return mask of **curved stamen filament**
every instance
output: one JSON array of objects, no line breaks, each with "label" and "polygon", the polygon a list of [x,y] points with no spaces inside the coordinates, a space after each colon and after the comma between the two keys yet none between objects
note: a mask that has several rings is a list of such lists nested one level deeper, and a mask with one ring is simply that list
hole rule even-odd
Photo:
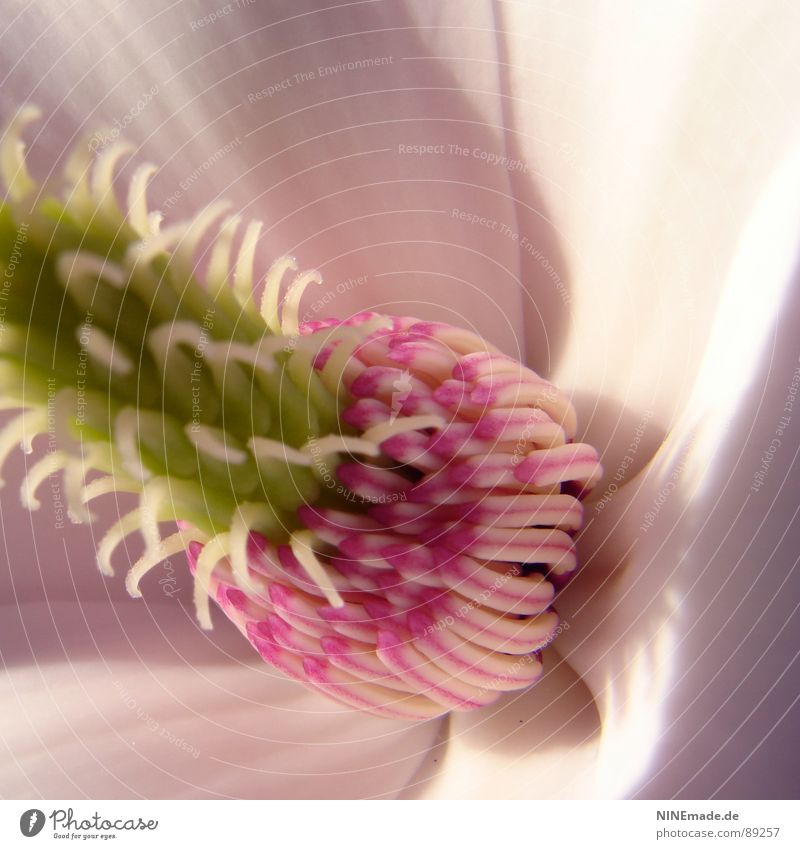
[{"label": "curved stamen filament", "polygon": [[50,452],[34,464],[27,473],[21,486],[20,495],[23,506],[32,511],[40,509],[41,503],[36,496],[36,492],[43,482],[49,477],[65,467],[70,458],[65,453],[57,452]]},{"label": "curved stamen filament", "polygon": [[[144,575],[161,562],[167,558],[185,550],[189,542],[183,532],[179,531],[163,539],[155,550],[146,552],[128,572],[126,578],[126,589],[132,597],[141,598],[139,584]],[[193,536],[201,536],[194,531]],[[206,605],[209,599],[206,595]]]},{"label": "curved stamen filament", "polygon": [[215,221],[228,211],[231,205],[230,201],[218,201],[209,205],[187,222],[184,233],[177,245],[172,260],[177,263],[179,273],[188,280],[193,272],[193,261],[195,252],[200,241]]},{"label": "curved stamen filament", "polygon": [[122,492],[128,492],[133,493],[139,491],[140,485],[133,481],[126,481],[124,475],[116,474],[103,476],[92,481],[84,486],[81,497],[83,502],[87,503],[92,500],[103,495]]},{"label": "curved stamen filament", "polygon": [[114,576],[114,571],[111,561],[113,554],[117,547],[125,538],[138,530],[141,524],[141,510],[137,508],[129,512],[116,521],[106,532],[99,542],[96,556],[98,567],[101,573],[107,576]]},{"label": "curved stamen filament", "polygon": [[280,331],[286,336],[294,336],[299,334],[299,306],[300,300],[306,288],[311,284],[318,285],[322,284],[322,278],[318,271],[312,270],[297,276],[289,288],[282,305]]},{"label": "curved stamen filament", "polygon": [[341,400],[346,396],[347,392],[341,377],[348,362],[354,355],[357,348],[362,341],[360,336],[354,331],[350,331],[343,334],[339,342],[329,356],[320,372],[320,376],[327,389]]},{"label": "curved stamen filament", "polygon": [[362,439],[374,442],[377,445],[389,438],[406,432],[431,428],[441,430],[446,424],[442,417],[431,414],[416,416],[396,417],[392,420],[374,426],[363,432]]},{"label": "curved stamen filament", "polygon": [[114,441],[119,454],[120,460],[125,471],[135,479],[143,482],[152,476],[146,468],[142,462],[139,447],[138,426],[141,412],[132,407],[126,407],[119,411],[114,421]]},{"label": "curved stamen filament", "polygon": [[230,536],[228,532],[216,536],[206,543],[197,560],[195,568],[194,600],[196,617],[201,628],[205,630],[211,630],[213,626],[211,620],[209,598],[213,570],[221,560],[225,559],[230,553]]},{"label": "curved stamen filament", "polygon": [[158,525],[162,504],[169,501],[170,497],[169,480],[162,478],[154,478],[147,482],[141,490],[139,502],[139,510],[141,521],[141,529],[147,551],[153,551],[157,548],[161,541]]},{"label": "curved stamen filament", "polygon": [[244,310],[249,311],[253,310],[252,296],[253,292],[253,272],[257,245],[263,223],[259,221],[251,221],[246,229],[242,243],[240,247],[234,272],[233,293]]},{"label": "curved stamen filament", "polygon": [[293,448],[280,441],[262,437],[252,437],[248,442],[248,446],[256,461],[263,460],[278,460],[295,465],[304,466],[312,466],[313,458],[309,452]]},{"label": "curved stamen filament", "polygon": [[123,289],[126,283],[126,274],[120,266],[106,257],[81,250],[79,251],[66,251],[59,255],[55,263],[57,275],[67,289],[79,290],[87,304],[92,301],[99,277],[118,289]]},{"label": "curved stamen filament", "polygon": [[91,196],[100,214],[104,214],[113,220],[121,216],[122,212],[117,203],[113,187],[114,171],[118,162],[125,156],[135,152],[135,148],[132,144],[125,142],[118,142],[104,150],[96,159],[91,173],[90,188]]},{"label": "curved stamen filament", "polygon": [[297,264],[294,258],[289,256],[283,256],[274,261],[267,274],[260,304],[260,314],[269,329],[274,333],[280,333],[280,320],[278,312],[278,307],[281,283],[285,274],[288,270],[297,270]]},{"label": "curved stamen filament", "polygon": [[144,163],[137,168],[130,181],[127,197],[128,223],[140,238],[145,239],[157,232],[153,228],[154,220],[150,215],[147,204],[147,187],[150,180],[157,172],[157,166],[151,163]]},{"label": "curved stamen filament", "polygon": [[290,545],[292,552],[310,577],[323,593],[331,605],[338,608],[344,606],[344,601],[328,575],[323,565],[312,549],[313,535],[310,531],[299,531],[292,534],[290,541]]},{"label": "curved stamen filament", "polygon": [[71,521],[77,524],[89,523],[95,518],[82,498],[85,478],[88,471],[93,467],[91,452],[87,458],[71,458],[65,466],[63,474],[65,496],[67,501],[68,515]]},{"label": "curved stamen filament", "polygon": [[177,345],[185,345],[191,347],[194,351],[200,343],[204,336],[204,329],[199,325],[190,321],[180,321],[161,325],[150,330],[147,336],[147,344],[162,373],[166,372],[168,359],[172,351],[177,349]]},{"label": "curved stamen filament", "polygon": [[240,588],[252,591],[256,590],[263,595],[266,591],[254,582],[248,567],[248,541],[252,531],[258,530],[264,533],[275,532],[281,530],[280,522],[275,514],[266,504],[244,503],[235,510],[231,523],[229,538],[230,546],[230,558],[233,575],[236,582]]},{"label": "curved stamen filament", "polygon": [[279,339],[267,337],[251,345],[237,343],[223,344],[213,344],[207,352],[207,357],[218,359],[221,363],[229,360],[241,363],[268,373],[273,373],[278,369],[274,357],[283,347],[283,342]]},{"label": "curved stamen filament", "polygon": [[244,450],[230,443],[233,438],[224,430],[204,425],[197,425],[189,422],[184,429],[184,433],[200,452],[211,458],[233,465],[241,465],[247,461],[248,455]]},{"label": "curved stamen filament", "polygon": [[[0,471],[11,452],[16,448],[31,440],[46,427],[46,417],[44,412],[39,410],[25,410],[6,424],[0,432]],[[0,489],[5,484],[0,475]]]},{"label": "curved stamen filament", "polygon": [[352,437],[333,434],[323,437],[312,439],[303,446],[301,450],[313,458],[326,456],[338,453],[358,454],[377,458],[381,452],[376,443],[363,437]]},{"label": "curved stamen filament", "polygon": [[241,216],[231,215],[224,220],[220,228],[213,246],[206,274],[206,280],[208,291],[216,301],[221,293],[227,291],[226,286],[230,273],[231,249],[236,232],[241,222]]},{"label": "curved stamen filament", "polygon": [[77,328],[75,335],[78,342],[85,345],[86,351],[96,363],[102,366],[112,374],[122,376],[132,373],[134,365],[129,356],[121,350],[120,346],[99,327],[86,328],[82,326]]},{"label": "curved stamen filament", "polygon": [[19,111],[6,130],[0,145],[0,176],[7,189],[8,197],[15,201],[20,201],[37,188],[36,182],[30,177],[25,162],[25,145],[21,138],[22,133],[27,125],[41,118],[41,110],[37,107],[29,104],[23,107]]}]

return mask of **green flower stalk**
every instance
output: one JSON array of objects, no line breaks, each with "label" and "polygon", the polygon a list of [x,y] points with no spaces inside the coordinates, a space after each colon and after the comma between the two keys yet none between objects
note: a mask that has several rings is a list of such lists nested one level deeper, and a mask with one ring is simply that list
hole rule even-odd
[{"label": "green flower stalk", "polygon": [[256,300],[252,272],[262,224],[242,221],[225,202],[213,203],[190,220],[163,227],[160,215],[148,209],[145,190],[157,168],[142,164],[132,175],[122,200],[113,191],[117,164],[132,151],[122,143],[94,155],[88,148],[74,151],[58,188],[42,189],[26,171],[21,133],[39,112],[28,106],[17,115],[0,143],[0,173],[8,191],[0,213],[0,393],[4,406],[22,410],[0,433],[0,463],[20,444],[29,448],[38,434],[48,431],[58,448],[30,467],[20,492],[25,506],[37,509],[36,490],[53,471],[62,471],[70,518],[77,522],[91,521],[90,502],[118,491],[138,494],[138,506],[110,527],[98,545],[98,567],[111,576],[114,550],[129,534],[142,533],[146,552],[127,574],[127,588],[138,596],[141,577],[162,560],[185,550],[195,579],[195,606],[200,626],[211,628],[210,600],[215,601],[269,664],[344,704],[389,717],[417,720],[491,704],[505,691],[526,687],[541,675],[541,650],[556,634],[555,590],[577,568],[572,536],[583,522],[580,500],[602,473],[593,447],[573,441],[577,425],[570,401],[546,380],[475,335],[447,325],[368,313],[300,325],[299,306],[306,287],[322,282],[318,271],[299,272],[293,257],[275,260]]}]

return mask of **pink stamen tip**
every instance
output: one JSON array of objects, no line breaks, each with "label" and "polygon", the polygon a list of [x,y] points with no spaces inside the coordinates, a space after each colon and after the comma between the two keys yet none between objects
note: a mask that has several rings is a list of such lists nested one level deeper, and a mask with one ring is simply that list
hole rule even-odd
[{"label": "pink stamen tip", "polygon": [[470,389],[469,385],[461,381],[455,380],[445,380],[441,385],[434,390],[433,397],[435,401],[447,408],[458,408],[470,404]]},{"label": "pink stamen tip", "polygon": [[407,621],[410,632],[417,639],[422,638],[431,633],[435,628],[435,620],[431,617],[424,613],[419,611],[410,611],[407,616]]},{"label": "pink stamen tip", "polygon": [[[408,609],[403,610],[399,604],[390,602],[388,599],[371,599],[364,602],[364,608],[379,630],[389,626],[394,626],[400,628],[404,628],[404,616]],[[409,607],[414,608],[414,602],[407,603]]]},{"label": "pink stamen tip", "polygon": [[380,552],[383,545],[393,539],[389,534],[379,538],[371,534],[367,535],[360,534],[346,537],[339,544],[339,550],[346,556],[363,563],[367,563],[381,569],[383,565],[383,558]]},{"label": "pink stamen tip", "polygon": [[377,648],[387,650],[394,649],[405,644],[406,642],[400,635],[390,630],[380,630],[377,635]]},{"label": "pink stamen tip", "polygon": [[202,543],[195,541],[190,541],[187,548],[187,557],[190,569],[194,572],[197,560],[202,552],[203,547]]},{"label": "pink stamen tip", "polygon": [[336,655],[346,655],[352,652],[346,640],[342,638],[333,636],[327,636],[320,639],[320,643],[323,649],[327,654]]},{"label": "pink stamen tip", "polygon": [[327,662],[317,658],[309,657],[305,657],[302,662],[303,668],[310,680],[321,683],[325,683],[327,678],[326,672],[329,668]]},{"label": "pink stamen tip", "polygon": [[482,438],[495,440],[502,438],[513,440],[519,439],[536,425],[552,423],[552,419],[543,410],[535,408],[501,408],[503,409],[488,410],[475,426],[475,434]]},{"label": "pink stamen tip", "polygon": [[393,544],[380,549],[382,557],[399,572],[406,581],[419,581],[427,585],[441,586],[441,580],[437,573],[437,565],[431,552],[424,546],[410,546],[402,544]]},{"label": "pink stamen tip", "polygon": [[586,444],[570,444],[553,448],[534,451],[515,467],[514,476],[520,482],[531,483],[537,486],[547,486],[559,482],[574,480],[582,482],[589,482],[598,478],[602,472],[596,451]]},{"label": "pink stamen tip", "polygon": [[372,501],[376,503],[381,503],[392,496],[397,496],[408,491],[414,485],[411,481],[397,473],[387,470],[355,463],[344,463],[337,468],[337,474],[341,482],[365,501]]},{"label": "pink stamen tip", "polygon": [[248,607],[248,598],[245,593],[237,589],[227,589],[225,592],[225,596],[228,603],[232,605],[237,611],[242,612],[246,611]]},{"label": "pink stamen tip", "polygon": [[295,597],[295,593],[282,584],[275,583],[271,585],[268,590],[269,597],[274,604],[283,608],[289,609]]},{"label": "pink stamen tip", "polygon": [[375,398],[361,398],[344,411],[341,416],[344,422],[361,431],[365,431],[376,425],[381,424],[388,420],[391,415],[390,407]]},{"label": "pink stamen tip", "polygon": [[263,639],[274,643],[274,638],[267,622],[262,620],[257,621],[249,621],[246,626],[246,631],[248,638],[252,639],[257,638]]},{"label": "pink stamen tip", "polygon": [[452,375],[455,379],[465,381],[474,381],[484,377],[508,373],[520,373],[520,364],[511,358],[504,355],[487,352],[476,352],[462,356],[454,367]]}]

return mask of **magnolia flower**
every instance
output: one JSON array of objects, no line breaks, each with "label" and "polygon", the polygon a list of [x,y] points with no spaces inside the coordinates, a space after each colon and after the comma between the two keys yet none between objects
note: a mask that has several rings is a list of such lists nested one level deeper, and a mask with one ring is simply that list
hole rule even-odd
[{"label": "magnolia flower", "polygon": [[[579,439],[602,447],[606,475],[585,504],[582,571],[557,598],[562,622],[545,679],[535,686],[473,711],[409,725],[335,706],[254,662],[220,619],[204,639],[189,617],[175,620],[190,586],[182,583],[178,557],[142,578],[143,601],[132,607],[91,575],[96,541],[60,530],[70,508],[81,518],[77,471],[55,491],[50,466],[38,467],[46,493],[30,534],[10,486],[3,495],[4,535],[19,547],[7,595],[2,651],[11,673],[6,733],[12,754],[0,781],[5,795],[645,795],[731,793],[747,785],[743,751],[756,762],[780,735],[759,748],[766,720],[755,731],[745,724],[763,694],[776,721],[789,706],[776,680],[749,687],[765,667],[755,664],[772,638],[759,637],[756,620],[766,611],[784,623],[773,603],[782,570],[762,571],[776,540],[786,546],[778,503],[776,528],[761,527],[770,490],[778,493],[792,438],[774,433],[791,397],[793,353],[770,384],[755,366],[781,302],[793,241],[761,221],[793,220],[781,187],[794,185],[796,170],[785,153],[796,138],[780,95],[797,83],[773,35],[792,30],[777,10],[750,41],[743,13],[727,13],[724,38],[710,4],[664,20],[653,11],[444,10],[374,2],[340,9],[293,9],[284,20],[255,3],[213,16],[214,10],[71,11],[44,33],[22,13],[5,56],[14,61],[4,114],[10,118],[25,101],[44,106],[42,129],[28,136],[45,174],[60,152],[51,140],[103,157],[119,140],[144,148],[129,158],[166,164],[152,182],[152,208],[165,214],[162,231],[229,196],[245,217],[268,221],[253,239],[254,281],[267,276],[267,258],[288,253],[321,270],[326,283],[300,305],[287,297],[290,339],[303,323],[321,347],[306,372],[320,377],[347,328],[313,324],[329,312],[344,319],[367,310],[466,328],[558,385],[579,414]],[[217,554],[241,580],[218,596],[247,632],[255,568],[293,570],[309,594],[340,611],[341,589],[302,563],[324,533],[339,548],[342,519],[322,508],[290,528],[294,561],[252,536],[250,557],[242,558],[243,530],[256,525],[248,511],[220,542],[217,523],[198,534],[200,521],[217,510],[203,503],[170,545],[196,556],[197,585],[216,593]],[[349,359],[376,370],[366,397],[381,393],[390,426],[419,413],[404,408],[420,380],[409,362],[381,362],[399,347],[380,337],[407,327],[374,327]],[[251,447],[231,441],[238,429],[250,434],[235,392],[224,398],[226,428],[170,435],[219,454],[225,467]],[[348,511],[395,531],[418,520],[414,501],[385,486],[367,492],[384,500]],[[155,561],[157,522],[183,496],[151,486],[137,522],[151,541],[136,577]],[[305,428],[297,445],[315,485],[344,453],[323,442],[315,457]],[[115,281],[80,262],[93,245],[71,246],[70,303],[94,273],[110,292]],[[358,469],[370,464],[366,418],[349,423],[348,446]],[[137,480],[131,438],[146,421],[120,423],[122,457],[115,468]],[[115,387],[127,377],[120,334],[106,332]],[[397,431],[394,449],[438,462],[433,446]],[[262,649],[273,656],[305,631],[269,629]],[[232,475],[192,489],[222,500],[243,481]],[[138,507],[121,495],[112,516],[103,499],[92,500],[101,525]],[[122,162],[106,202],[123,201],[132,177]],[[139,392],[160,392],[163,371],[147,371]],[[700,87],[683,97],[670,88],[694,71]],[[307,644],[303,679],[324,687]],[[190,345],[163,340],[166,358],[191,351]],[[755,256],[760,297],[745,299]],[[208,334],[213,362],[213,328],[203,328],[203,311],[185,317]],[[199,241],[194,258],[214,256],[211,239]],[[127,537],[117,563],[138,559]],[[23,263],[27,234],[12,230]],[[455,492],[469,474],[464,468],[449,482]],[[348,392],[359,378],[341,370]]]},{"label": "magnolia flower", "polygon": [[[50,194],[30,205],[37,187],[26,169],[20,131],[39,111],[28,106],[13,121],[0,146],[8,197],[0,234],[13,274],[2,347],[4,400],[25,408],[0,434],[0,467],[15,442],[29,444],[52,424],[54,446],[29,470],[21,487],[23,505],[38,510],[37,492],[47,478],[62,470],[67,508],[74,522],[90,519],[87,505],[98,497],[133,491],[140,505],[121,517],[97,544],[100,571],[112,576],[111,556],[125,538],[142,530],[147,550],[127,575],[129,592],[138,597],[140,579],[161,561],[188,548],[194,573],[196,617],[210,630],[210,595],[274,668],[348,705],[391,718],[419,720],[493,704],[502,692],[530,686],[541,674],[540,653],[557,632],[553,581],[563,581],[577,566],[572,537],[583,521],[580,496],[602,475],[595,448],[573,441],[577,425],[573,406],[554,386],[474,334],[446,324],[363,313],[348,319],[299,323],[298,312],[305,287],[323,281],[316,271],[299,273],[281,298],[281,280],[297,264],[291,257],[279,257],[269,271],[258,307],[253,299],[252,262],[260,223],[247,224],[235,257],[230,256],[241,218],[227,216],[214,236],[203,289],[192,276],[199,245],[228,205],[215,203],[191,219],[162,229],[159,214],[149,211],[145,185],[156,168],[141,165],[130,180],[123,212],[114,198],[112,178],[125,146],[115,144],[84,166],[83,150],[68,164],[63,204]],[[182,529],[162,540],[158,524],[177,520]]]}]

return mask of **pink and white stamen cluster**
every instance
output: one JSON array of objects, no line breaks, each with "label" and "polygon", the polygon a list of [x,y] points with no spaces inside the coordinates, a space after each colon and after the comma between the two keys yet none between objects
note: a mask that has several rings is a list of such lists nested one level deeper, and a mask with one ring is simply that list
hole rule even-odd
[{"label": "pink and white stamen cluster", "polygon": [[[316,269],[297,273],[281,297],[284,276],[299,269],[290,255],[277,258],[254,296],[255,261],[262,224],[230,214],[227,201],[216,201],[189,219],[162,226],[162,215],[148,206],[146,189],[157,168],[144,163],[133,172],[124,195],[113,188],[117,164],[132,151],[126,143],[111,145],[94,157],[86,145],[76,147],[64,172],[63,198],[46,193],[27,172],[21,133],[41,113],[27,105],[0,138],[0,180],[7,188],[0,218],[0,239],[15,258],[14,292],[0,339],[0,404],[22,409],[0,432],[0,470],[9,451],[55,426],[59,449],[31,465],[19,494],[31,511],[41,506],[35,491],[57,471],[63,474],[65,498],[73,521],[91,521],[90,501],[121,492],[139,495],[138,506],[121,516],[98,542],[97,561],[104,574],[113,575],[112,555],[124,539],[141,531],[146,548],[125,579],[130,594],[140,597],[139,581],[159,562],[188,548],[198,623],[211,628],[209,599],[215,599],[266,660],[284,673],[348,705],[385,716],[417,720],[491,704],[505,691],[527,687],[542,673],[541,653],[560,623],[551,607],[557,586],[577,568],[573,536],[582,524],[581,496],[597,481],[601,470],[593,447],[575,442],[576,416],[570,401],[550,383],[472,333],[443,324],[364,313],[347,320],[301,324],[299,308],[305,289],[323,281]],[[178,522],[181,529],[162,539],[160,524]]]},{"label": "pink and white stamen cluster", "polygon": [[[338,454],[337,466],[317,470],[331,501],[300,507],[299,517],[316,575],[313,581],[297,546],[275,545],[256,533],[249,537],[246,583],[221,562],[210,579],[209,592],[266,661],[286,675],[344,704],[387,717],[418,720],[491,705],[506,691],[526,688],[542,674],[541,652],[559,629],[559,618],[552,605],[556,589],[577,569],[573,535],[582,525],[582,499],[602,473],[594,447],[574,441],[577,417],[569,399],[549,382],[472,333],[445,324],[361,314],[346,322],[329,321],[304,324],[300,337],[328,334],[313,365],[318,374],[340,374],[338,389],[349,437],[378,446],[374,456]],[[192,569],[203,546],[194,542],[188,551]]]}]

